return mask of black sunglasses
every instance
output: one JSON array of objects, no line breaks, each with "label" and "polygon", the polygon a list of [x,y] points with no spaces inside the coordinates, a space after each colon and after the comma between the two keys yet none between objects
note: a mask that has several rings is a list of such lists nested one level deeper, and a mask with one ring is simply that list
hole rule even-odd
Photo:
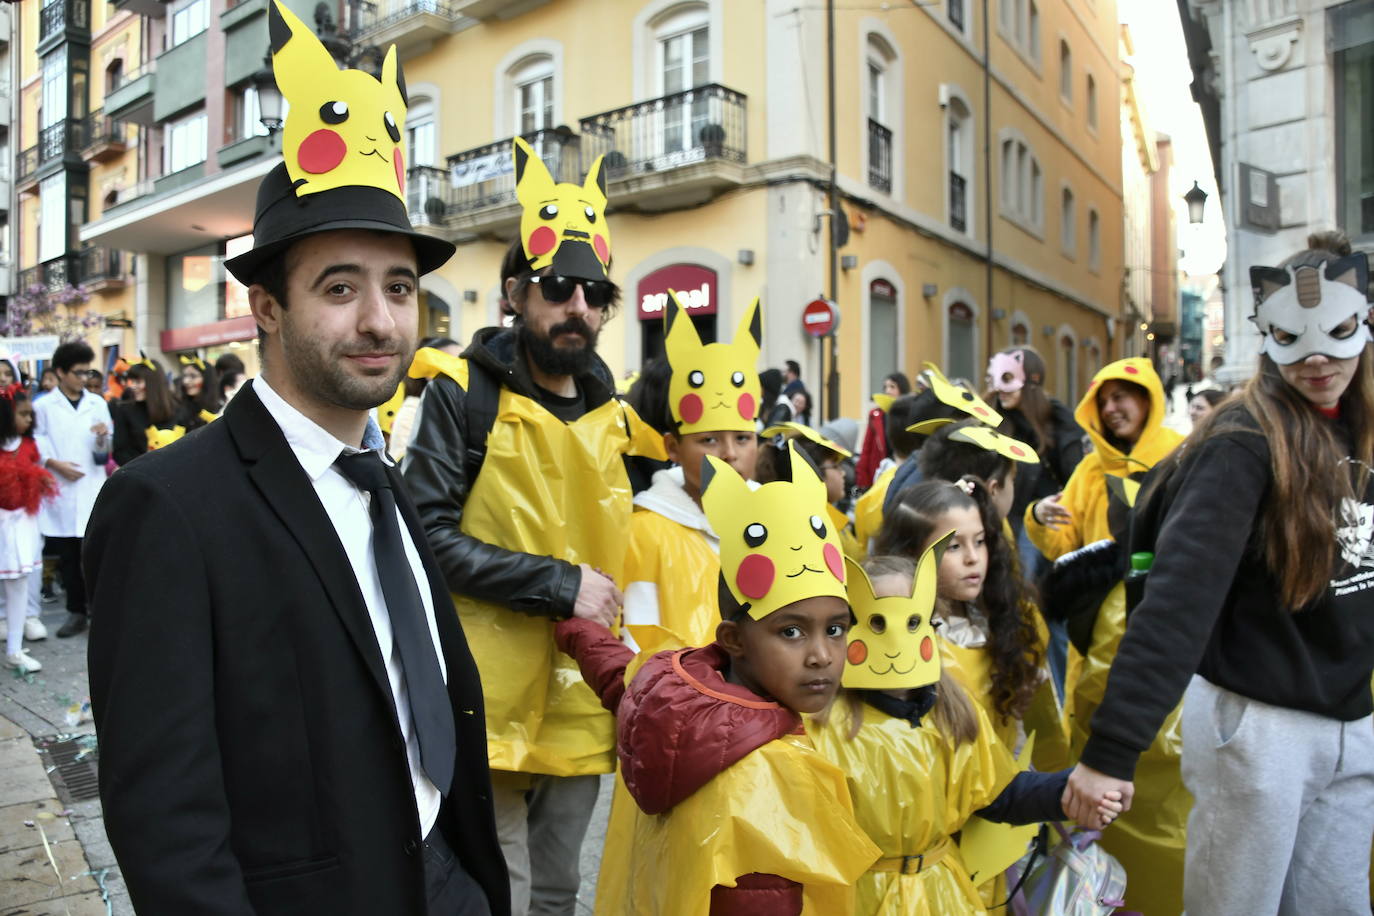
[{"label": "black sunglasses", "polygon": [[572,297],[577,286],[582,286],[584,299],[589,307],[604,308],[611,303],[615,286],[608,281],[587,280],[555,274],[537,275],[530,278],[531,282],[539,285],[544,299],[551,304],[562,304]]}]

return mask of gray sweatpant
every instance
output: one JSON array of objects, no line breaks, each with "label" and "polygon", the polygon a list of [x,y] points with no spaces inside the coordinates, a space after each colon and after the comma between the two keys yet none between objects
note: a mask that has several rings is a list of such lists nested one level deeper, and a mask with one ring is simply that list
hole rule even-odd
[{"label": "gray sweatpant", "polygon": [[1184,898],[1190,916],[1314,916],[1369,916],[1370,839],[1374,836],[1374,717],[1347,722],[1254,701],[1195,676],[1185,695],[1182,718],[1182,777],[1195,802],[1188,823]]},{"label": "gray sweatpant", "polygon": [[601,776],[593,775],[563,777],[492,770],[491,774],[497,831],[509,874],[512,902],[512,916],[574,916],[580,879],[580,851],[597,799]]}]

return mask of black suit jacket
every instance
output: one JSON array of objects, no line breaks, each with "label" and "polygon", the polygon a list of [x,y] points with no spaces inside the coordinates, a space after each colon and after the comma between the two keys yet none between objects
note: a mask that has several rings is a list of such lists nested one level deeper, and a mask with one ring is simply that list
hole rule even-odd
[{"label": "black suit jacket", "polygon": [[[220,421],[166,448],[142,456],[110,478],[99,498],[86,535],[84,559],[93,612],[89,649],[91,696],[100,748],[100,784],[106,831],[140,916],[204,914],[425,914],[426,907],[418,818],[405,751],[384,666],[356,577],[324,508],[277,424],[251,389],[239,393]],[[442,810],[443,825],[463,865],[486,891],[494,914],[509,913],[508,883],[492,814],[481,687],[472,657],[412,504],[393,468],[390,473],[399,506],[429,577],[455,718],[458,749],[453,788]]]}]

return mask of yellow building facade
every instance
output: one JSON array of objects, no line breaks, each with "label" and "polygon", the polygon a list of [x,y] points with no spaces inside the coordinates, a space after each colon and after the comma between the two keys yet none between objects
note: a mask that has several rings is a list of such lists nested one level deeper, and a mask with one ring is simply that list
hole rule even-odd
[{"label": "yellow building facade", "polygon": [[[525,135],[558,179],[579,182],[596,156],[605,155],[616,280],[624,290],[621,311],[604,329],[598,349],[619,376],[661,350],[661,299],[669,286],[690,292],[690,312],[706,337],[732,333],[742,308],[757,294],[765,310],[764,363],[796,359],[813,397],[819,397],[824,343],[805,334],[800,314],[808,302],[833,292],[841,315],[837,339],[840,413],[858,415],[887,372],[915,373],[926,359],[980,383],[989,352],[1018,342],[1044,353],[1055,393],[1072,402],[1100,364],[1120,354],[1123,232],[1118,31],[1112,0],[989,0],[988,4],[966,0],[857,9],[841,3],[834,16],[834,140],[840,219],[830,212],[830,74],[825,6],[779,0],[453,0],[443,3],[384,0],[375,4],[339,3],[329,24],[358,51],[397,44],[409,90],[407,186],[413,222],[458,244],[456,257],[424,281],[427,329],[467,341],[478,328],[501,321],[499,264],[518,227],[509,139]],[[227,162],[214,128],[230,133],[228,110],[243,93],[240,38],[266,46],[265,0],[193,0],[208,4],[206,57],[212,70],[203,98],[182,111],[168,103],[140,133],[131,175],[128,159],[110,160],[91,172],[89,217],[80,239],[140,252],[134,310],[140,346],[217,338],[215,333],[177,334],[178,251],[224,251],[252,228],[252,190],[273,154]],[[202,104],[211,128],[202,170],[163,175],[148,144],[196,111]],[[155,179],[168,188],[125,203],[119,190]],[[838,222],[849,228],[832,278],[829,234]],[[166,90],[172,49],[157,56],[158,99]],[[176,0],[141,40],[160,35],[185,0]],[[91,51],[124,41],[113,19]]]}]

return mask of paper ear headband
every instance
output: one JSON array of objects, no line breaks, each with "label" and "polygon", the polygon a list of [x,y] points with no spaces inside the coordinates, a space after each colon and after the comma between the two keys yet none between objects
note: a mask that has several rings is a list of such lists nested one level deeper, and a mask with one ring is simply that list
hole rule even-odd
[{"label": "paper ear headband", "polygon": [[895,400],[893,396],[881,392],[872,394],[872,399],[876,407],[884,413],[889,412],[892,404]]},{"label": "paper ear headband", "polygon": [[806,439],[838,454],[843,458],[851,458],[853,453],[838,444],[823,436],[817,431],[810,427],[793,420],[764,429],[760,435],[766,439],[781,437],[779,447],[793,439],[799,437]]},{"label": "paper ear headband", "polygon": [[702,505],[712,530],[720,535],[721,573],[736,600],[752,618],[760,619],[789,604],[807,598],[825,596],[845,597],[845,569],[836,529],[827,520],[826,486],[809,460],[789,443],[789,480],[777,480],[753,489],[731,466],[709,455],[702,467]]},{"label": "paper ear headband", "polygon": [[664,313],[665,351],[671,370],[668,400],[673,419],[677,422],[679,434],[718,431],[754,432],[761,396],[761,385],[757,368],[762,338],[762,316],[757,296],[742,316],[733,341],[703,345],[692,321],[671,289]]},{"label": "paper ear headband", "polygon": [[395,47],[387,48],[379,80],[364,71],[353,69],[340,70],[330,53],[315,35],[281,0],[272,0],[268,17],[273,72],[282,95],[289,106],[283,130],[282,148],[287,170],[299,197],[339,187],[361,186],[382,189],[405,201],[405,164],[404,145],[407,94]]},{"label": "paper ear headband", "polygon": [[580,279],[607,280],[611,257],[610,234],[605,221],[606,179],[602,166],[602,155],[593,161],[583,185],[556,182],[542,160],[523,138],[515,137],[513,151],[517,198],[522,208],[520,228],[522,246],[531,268],[537,271],[552,266],[555,273]]},{"label": "paper ear headband", "polygon": [[151,360],[147,358],[145,352],[140,350],[138,360],[127,360],[129,368],[136,366],[142,366],[155,372],[157,368]]},{"label": "paper ear headband", "polygon": [[848,597],[856,622],[849,632],[845,666],[842,676],[842,686],[858,689],[898,689],[922,687],[939,681],[941,670],[940,653],[936,644],[933,614],[937,593],[939,561],[952,535],[952,531],[943,535],[922,554],[908,596],[876,598],[870,578],[859,564],[846,557]]},{"label": "paper ear headband", "polygon": [[1334,359],[1348,359],[1358,356],[1372,336],[1366,322],[1370,308],[1368,300],[1368,260],[1363,252],[1340,258],[1333,258],[1318,266],[1300,266],[1296,268],[1252,267],[1250,273],[1256,305],[1256,312],[1251,318],[1263,336],[1261,350],[1279,365],[1289,365],[1318,354]]},{"label": "paper ear headband", "polygon": [[182,366],[193,366],[203,373],[207,370],[207,363],[198,355],[191,357],[182,355],[178,358]]},{"label": "paper ear headband", "polygon": [[977,426],[969,426],[950,432],[949,439],[976,445],[985,450],[992,451],[1012,460],[1032,464],[1038,464],[1040,460],[1035,450],[1025,443],[1004,435],[989,427]]},{"label": "paper ear headband", "polygon": [[1001,415],[988,406],[980,397],[965,388],[953,385],[933,363],[925,362],[925,366],[932,391],[941,403],[964,412],[982,422],[991,426],[999,425],[1002,421]]}]

